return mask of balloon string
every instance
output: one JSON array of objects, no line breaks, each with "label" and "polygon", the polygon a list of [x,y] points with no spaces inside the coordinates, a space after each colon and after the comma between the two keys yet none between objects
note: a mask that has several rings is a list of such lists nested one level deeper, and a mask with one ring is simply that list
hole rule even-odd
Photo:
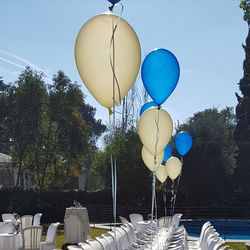
[{"label": "balloon string", "polygon": [[153,217],[154,213],[155,199],[155,181],[156,183],[155,173],[153,173],[152,178],[152,194],[151,209],[151,227],[153,227]]},{"label": "balloon string", "polygon": [[[118,17],[117,21],[115,25],[113,23],[112,37],[111,35],[110,46],[110,63],[113,75],[113,103],[116,104],[112,106],[118,105],[121,101],[121,92],[119,82],[116,75],[115,68],[115,33],[119,24],[121,17],[121,16],[123,12],[123,5],[121,4],[115,4],[114,6],[118,5],[121,6],[121,11]],[[115,88],[115,84],[118,90],[118,103],[116,101]]]},{"label": "balloon string", "polygon": [[[174,190],[174,194],[173,209],[173,213],[174,213],[176,201],[177,194],[178,188],[179,185],[182,172],[183,171],[181,171],[178,177],[177,184]],[[182,164],[183,162],[183,158],[181,158]]]},{"label": "balloon string", "polygon": [[155,164],[155,168],[157,164],[156,160],[157,150],[157,148],[159,140],[159,109],[156,109],[155,113],[156,111],[157,113],[157,117],[155,117],[155,122],[157,130],[156,131],[156,138],[155,149],[154,156],[155,162],[154,162]]}]

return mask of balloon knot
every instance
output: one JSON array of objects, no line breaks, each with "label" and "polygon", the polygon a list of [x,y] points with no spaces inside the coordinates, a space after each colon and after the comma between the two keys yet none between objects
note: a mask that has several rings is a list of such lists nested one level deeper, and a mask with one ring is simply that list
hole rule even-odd
[{"label": "balloon knot", "polygon": [[113,5],[109,7],[109,10],[112,12],[115,5],[114,3]]},{"label": "balloon knot", "polygon": [[158,104],[158,110],[162,109],[161,108],[160,104],[159,106]]},{"label": "balloon knot", "polygon": [[112,109],[110,108],[108,108],[109,114],[110,117],[113,113]]}]

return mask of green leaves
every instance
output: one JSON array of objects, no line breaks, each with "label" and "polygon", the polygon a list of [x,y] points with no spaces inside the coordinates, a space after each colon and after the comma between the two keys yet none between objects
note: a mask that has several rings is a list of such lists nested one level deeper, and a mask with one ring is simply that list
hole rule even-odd
[{"label": "green leaves", "polygon": [[[5,85],[1,82],[0,102],[1,106],[1,118],[0,122],[1,140],[1,150],[15,157],[19,177],[25,169],[30,170],[34,175],[34,180],[37,188],[41,190],[45,188],[60,188],[65,186],[72,176],[78,176],[83,169],[88,168],[95,152],[95,145],[96,139],[105,129],[101,122],[94,119],[95,109],[84,103],[84,96],[78,85],[74,83],[60,70],[53,78],[53,84],[49,86],[46,85],[41,74],[28,68],[22,72],[17,81],[15,86],[9,85]],[[17,182],[18,186],[22,187],[22,183]]]}]

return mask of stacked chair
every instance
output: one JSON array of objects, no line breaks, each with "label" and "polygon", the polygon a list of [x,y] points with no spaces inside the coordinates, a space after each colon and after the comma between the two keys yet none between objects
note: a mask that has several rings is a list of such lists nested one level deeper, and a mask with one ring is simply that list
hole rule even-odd
[{"label": "stacked chair", "polygon": [[199,239],[194,241],[191,241],[193,240],[188,241],[188,249],[193,250],[220,250],[229,249],[228,247],[224,245],[225,241],[221,238],[216,230],[211,224],[209,221],[205,223],[204,223],[201,230]]},{"label": "stacked chair", "polygon": [[122,223],[122,225],[98,237],[94,240],[86,240],[86,242],[81,242],[74,246],[68,246],[68,250],[125,250],[130,249],[134,250],[139,249],[150,249],[152,240],[159,230],[165,230],[163,229],[159,229],[159,227],[168,228],[169,238],[165,241],[163,241],[163,249],[174,250],[224,250],[229,248],[224,245],[224,241],[219,235],[211,224],[210,222],[206,222],[202,227],[199,239],[197,240],[188,240],[188,236],[186,230],[184,226],[179,226],[180,219],[183,214],[175,214],[169,221],[169,217],[161,220],[163,222],[159,222],[157,227],[152,226],[139,234],[136,234],[136,229],[133,224],[123,217],[120,218]]}]

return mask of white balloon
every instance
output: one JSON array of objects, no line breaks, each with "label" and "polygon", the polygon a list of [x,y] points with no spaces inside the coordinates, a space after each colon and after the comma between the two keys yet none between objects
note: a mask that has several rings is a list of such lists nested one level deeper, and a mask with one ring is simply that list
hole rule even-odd
[{"label": "white balloon", "polygon": [[171,118],[167,111],[161,108],[161,109],[156,108],[152,108],[145,111],[140,118],[138,126],[138,130],[140,138],[143,144],[152,155],[156,155],[163,151],[165,147],[168,143],[170,141],[173,129],[173,123]]},{"label": "white balloon", "polygon": [[162,183],[164,183],[166,180],[168,176],[167,174],[166,167],[164,165],[160,165],[156,170],[156,173],[155,171],[157,179]]},{"label": "white balloon", "polygon": [[174,180],[178,177],[182,170],[182,162],[176,157],[170,157],[167,161],[165,165],[168,176],[173,180]]},{"label": "white balloon", "polygon": [[164,155],[164,151],[160,152],[156,157],[156,158],[151,154],[149,153],[147,149],[143,146],[142,149],[142,153],[141,151],[142,158],[145,164],[150,170],[154,172],[160,165],[162,162]]},{"label": "white balloon", "polygon": [[[115,102],[119,103],[127,93],[135,81],[140,67],[141,55],[141,50],[138,38],[134,30],[125,20],[110,12],[108,12],[96,16],[87,21],[80,30],[77,37],[75,45],[75,59],[78,71],[85,85],[98,102],[105,107],[109,108],[113,107],[113,95],[115,98]],[[114,34],[114,46],[113,48],[112,37],[113,31],[116,24],[118,24]],[[114,82],[113,68],[117,81],[118,82]],[[113,94],[113,87],[115,88],[114,95]],[[112,68],[110,60],[112,61],[113,69]]]}]

